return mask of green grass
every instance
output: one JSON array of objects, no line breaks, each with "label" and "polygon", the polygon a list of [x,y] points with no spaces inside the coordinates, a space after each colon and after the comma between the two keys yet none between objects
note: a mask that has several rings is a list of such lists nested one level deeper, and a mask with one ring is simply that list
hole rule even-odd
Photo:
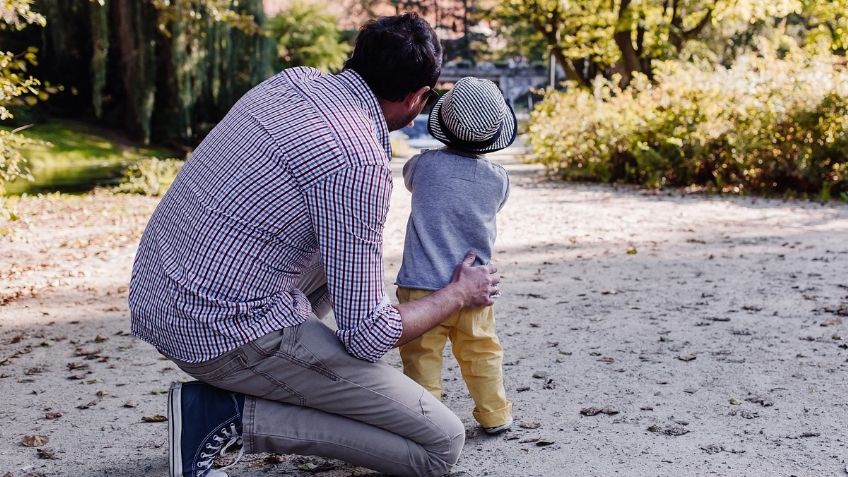
[{"label": "green grass", "polygon": [[[86,192],[97,186],[115,184],[123,171],[127,166],[141,159],[152,157],[162,158],[174,157],[175,153],[166,149],[134,146],[117,133],[97,129],[82,123],[55,120],[47,123],[38,124],[20,133],[26,136],[51,143],[52,147],[39,146],[26,149],[23,154],[27,158],[34,181],[17,180],[6,185],[8,195],[32,194],[56,191],[74,193]],[[12,128],[0,126],[7,130]]]}]

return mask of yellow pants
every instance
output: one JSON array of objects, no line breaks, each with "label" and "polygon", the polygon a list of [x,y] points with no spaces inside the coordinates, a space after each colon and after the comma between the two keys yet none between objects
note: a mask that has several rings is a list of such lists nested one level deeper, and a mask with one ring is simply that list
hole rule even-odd
[{"label": "yellow pants", "polygon": [[[512,403],[506,399],[502,371],[503,351],[495,332],[495,323],[493,307],[489,307],[464,309],[455,313],[436,327],[414,340],[400,347],[404,373],[422,386],[440,400],[442,395],[441,376],[443,353],[447,338],[451,340],[453,352],[459,365],[464,380],[475,404],[473,416],[482,427],[495,427],[509,422],[512,417]],[[433,293],[427,290],[398,288],[399,303],[414,301]]]}]

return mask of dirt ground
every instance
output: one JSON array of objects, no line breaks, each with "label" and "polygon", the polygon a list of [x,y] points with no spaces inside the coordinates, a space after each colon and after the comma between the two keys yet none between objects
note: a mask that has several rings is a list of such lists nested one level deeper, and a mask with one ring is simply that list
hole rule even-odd
[{"label": "dirt ground", "polygon": [[[472,405],[453,361],[445,371],[447,403],[464,421],[469,433],[465,451],[455,470],[457,475],[519,476],[622,475],[845,475],[848,438],[848,207],[804,202],[646,192],[637,189],[557,183],[545,180],[537,168],[500,155],[513,179],[512,195],[500,218],[496,260],[504,274],[503,295],[497,303],[499,333],[506,350],[505,375],[509,397],[514,401],[517,424],[508,434],[491,438],[478,432],[471,416]],[[143,421],[165,413],[166,390],[171,382],[188,378],[148,345],[128,335],[127,286],[136,243],[157,199],[97,193],[76,197],[26,198],[17,207],[22,220],[0,225],[0,442],[0,476],[161,476],[167,474],[167,423]],[[248,455],[230,475],[346,476],[375,475],[369,471],[318,458]],[[386,235],[386,278],[390,284],[399,264],[410,195],[397,180]],[[394,351],[385,359],[398,365]]]}]

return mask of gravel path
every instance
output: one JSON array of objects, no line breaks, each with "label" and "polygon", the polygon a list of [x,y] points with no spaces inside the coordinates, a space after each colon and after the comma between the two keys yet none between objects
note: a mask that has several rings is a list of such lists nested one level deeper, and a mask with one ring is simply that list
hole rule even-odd
[{"label": "gravel path", "polygon": [[[515,403],[517,426],[504,436],[488,437],[478,432],[470,415],[472,406],[453,360],[445,372],[447,403],[467,424],[468,440],[456,474],[474,476],[643,475],[841,475],[845,474],[848,408],[848,209],[845,205],[673,194],[545,181],[538,170],[506,155],[498,157],[511,172],[514,191],[500,218],[496,260],[504,274],[503,296],[497,306],[499,332],[506,351],[505,370],[508,394]],[[127,335],[126,291],[135,244],[157,200],[98,193],[80,197],[26,198],[17,206],[23,220],[0,225],[0,414],[4,429],[0,441],[0,476],[159,476],[167,474],[166,423],[145,423],[142,418],[165,414],[165,393],[170,382],[187,377],[147,345]],[[248,456],[230,475],[351,476],[376,474],[324,459],[287,456]],[[409,195],[397,180],[386,235],[387,282],[391,282],[399,264]],[[395,351],[386,358],[397,366]],[[25,436],[46,436],[42,443]]]}]

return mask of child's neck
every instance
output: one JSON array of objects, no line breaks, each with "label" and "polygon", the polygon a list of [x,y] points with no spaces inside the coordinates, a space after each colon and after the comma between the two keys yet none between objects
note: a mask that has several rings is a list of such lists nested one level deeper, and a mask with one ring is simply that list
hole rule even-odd
[{"label": "child's neck", "polygon": [[472,158],[483,158],[485,154],[465,150],[448,145],[444,147],[445,150],[455,154],[464,156]]}]

